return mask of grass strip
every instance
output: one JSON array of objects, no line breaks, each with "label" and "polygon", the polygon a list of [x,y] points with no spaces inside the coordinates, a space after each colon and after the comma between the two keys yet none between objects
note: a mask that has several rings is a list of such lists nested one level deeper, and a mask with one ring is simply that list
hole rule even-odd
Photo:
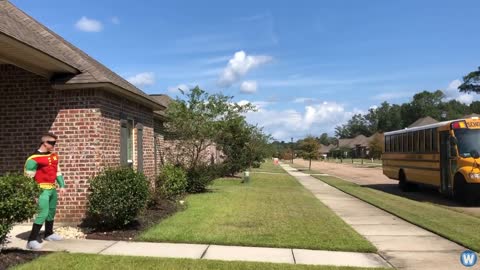
[{"label": "grass strip", "polygon": [[420,202],[403,197],[387,193],[374,189],[360,186],[356,184],[331,176],[313,176],[318,179],[334,187],[358,198],[410,222],[475,251],[480,252],[480,218],[470,215],[452,210],[426,202]]}]

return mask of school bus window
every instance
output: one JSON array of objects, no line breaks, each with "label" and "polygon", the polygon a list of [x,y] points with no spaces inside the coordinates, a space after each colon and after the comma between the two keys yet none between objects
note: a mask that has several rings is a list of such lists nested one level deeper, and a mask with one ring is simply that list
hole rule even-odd
[{"label": "school bus window", "polygon": [[439,151],[438,150],[437,133],[436,129],[432,129],[432,150],[435,152]]},{"label": "school bus window", "polygon": [[418,131],[414,131],[413,139],[414,141],[414,152],[418,152],[419,151],[419,147],[418,142],[419,135]]},{"label": "school bus window", "polygon": [[403,145],[402,152],[408,152],[408,134],[406,133],[404,134],[403,135]]},{"label": "school bus window", "polygon": [[408,152],[413,152],[413,134],[414,133],[410,132],[408,134]]},{"label": "school bus window", "polygon": [[402,134],[399,134],[397,135],[398,139],[398,152],[402,152]]},{"label": "school bus window", "polygon": [[431,129],[427,129],[426,131],[425,129],[425,152],[430,152],[432,151],[431,144],[432,146],[431,135],[432,131]]},{"label": "school bus window", "polygon": [[396,152],[396,135],[393,135],[392,138],[392,152]]},{"label": "school bus window", "polygon": [[399,152],[400,150],[400,135],[396,134],[398,135],[395,135],[395,152]]},{"label": "school bus window", "polygon": [[391,152],[395,152],[395,135],[392,135],[391,138]]},{"label": "school bus window", "polygon": [[385,139],[385,152],[390,152],[390,136],[386,136]]},{"label": "school bus window", "polygon": [[394,135],[392,135],[390,141],[390,151],[393,152],[394,152]]},{"label": "school bus window", "polygon": [[419,131],[419,140],[420,152],[425,152],[425,139],[424,130],[420,130],[422,131]]}]

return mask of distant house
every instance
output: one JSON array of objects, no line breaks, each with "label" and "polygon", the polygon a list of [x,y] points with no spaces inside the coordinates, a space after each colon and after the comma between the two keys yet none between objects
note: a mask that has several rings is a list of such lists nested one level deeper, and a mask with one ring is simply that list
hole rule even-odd
[{"label": "distant house", "polygon": [[60,156],[60,163],[67,186],[67,194],[60,199],[57,216],[59,221],[77,223],[84,217],[90,178],[96,175],[103,167],[125,165],[144,173],[152,181],[160,171],[163,142],[162,126],[165,119],[164,110],[168,106],[169,98],[163,95],[149,96],[133,85],[5,0],[0,0],[0,91],[1,95],[0,118],[2,125],[0,132],[0,145],[3,153],[0,157],[0,174],[13,171],[22,173],[25,160],[38,147],[40,137],[43,133],[52,132],[59,136],[56,150]]},{"label": "distant house", "polygon": [[383,144],[383,133],[376,133],[371,136],[367,137],[363,135],[359,135],[353,138],[338,139],[338,145],[331,149],[331,152],[335,155],[339,155],[343,157],[364,158],[369,157],[370,151],[370,144],[373,140],[378,139],[381,146]]},{"label": "distant house", "polygon": [[326,157],[330,156],[330,153],[333,148],[335,148],[335,145],[332,144],[328,145],[320,144],[319,153],[322,158],[326,158]]},{"label": "distant house", "polygon": [[410,125],[407,127],[410,128],[417,127],[432,124],[440,122],[429,116],[425,116],[427,117],[420,118]]}]

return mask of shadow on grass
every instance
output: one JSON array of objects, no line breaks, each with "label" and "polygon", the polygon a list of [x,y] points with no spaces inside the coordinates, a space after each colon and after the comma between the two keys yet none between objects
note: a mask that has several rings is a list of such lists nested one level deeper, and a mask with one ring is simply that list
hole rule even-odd
[{"label": "shadow on grass", "polygon": [[437,188],[432,186],[422,185],[417,185],[415,189],[409,192],[405,192],[400,190],[397,183],[393,182],[395,183],[389,184],[379,184],[361,185],[362,187],[366,187],[374,189],[391,194],[407,198],[415,201],[422,202],[426,202],[439,205],[451,207],[455,207],[476,208],[480,207],[479,203],[469,206],[462,205],[461,203],[457,202],[452,198],[440,193]]}]

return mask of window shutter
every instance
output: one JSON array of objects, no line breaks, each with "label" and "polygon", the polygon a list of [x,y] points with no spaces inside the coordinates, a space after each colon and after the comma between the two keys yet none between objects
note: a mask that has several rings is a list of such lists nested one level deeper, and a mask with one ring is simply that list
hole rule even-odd
[{"label": "window shutter", "polygon": [[121,120],[120,123],[121,128],[120,129],[120,163],[123,167],[124,166],[128,165],[127,158],[127,149],[128,141],[127,143],[128,137],[128,127],[127,120]]},{"label": "window shutter", "polygon": [[143,126],[142,124],[138,124],[136,125],[137,131],[137,169],[139,172],[143,172]]},{"label": "window shutter", "polygon": [[154,137],[153,143],[154,145],[154,160],[155,176],[159,175],[158,174],[158,166],[157,161],[158,163],[157,156],[157,150],[158,152],[157,143],[157,136],[158,136],[155,132]]}]

